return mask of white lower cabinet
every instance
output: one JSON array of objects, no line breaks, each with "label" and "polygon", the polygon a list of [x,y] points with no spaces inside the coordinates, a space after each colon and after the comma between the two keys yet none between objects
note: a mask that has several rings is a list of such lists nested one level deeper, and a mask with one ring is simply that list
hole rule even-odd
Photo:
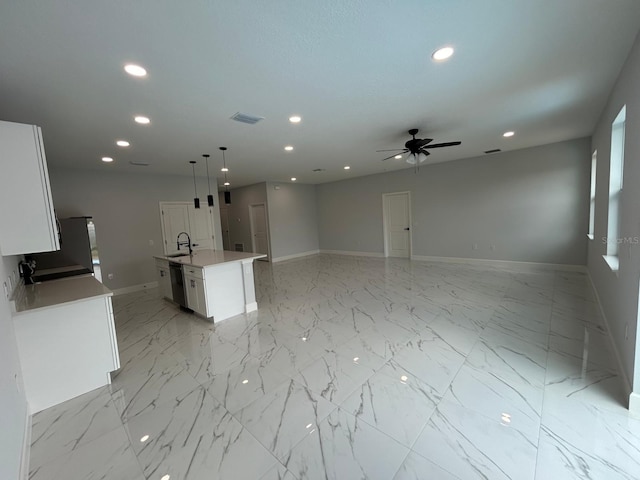
[{"label": "white lower cabinet", "polygon": [[167,261],[156,260],[156,269],[157,273],[158,283],[159,292],[161,296],[168,299],[173,300],[173,296],[171,282],[169,265]]},{"label": "white lower cabinet", "polygon": [[205,282],[204,279],[186,272],[184,277],[187,303],[188,308],[205,317],[209,317],[207,309],[206,292]]}]

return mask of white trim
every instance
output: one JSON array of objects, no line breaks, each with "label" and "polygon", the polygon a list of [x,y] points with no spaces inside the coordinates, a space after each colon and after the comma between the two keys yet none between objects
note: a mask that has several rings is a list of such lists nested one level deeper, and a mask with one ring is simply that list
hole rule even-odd
[{"label": "white trim", "polygon": [[19,476],[19,480],[28,480],[29,476],[30,450],[31,441],[32,435],[32,417],[30,414],[30,409],[27,402],[25,425],[25,429],[23,442],[21,454],[21,458]]},{"label": "white trim", "polygon": [[122,288],[112,290],[114,295],[120,295],[150,289],[158,287],[158,281],[151,282]]},{"label": "white trim", "polygon": [[[413,250],[412,247],[412,210],[411,191],[402,191],[398,192],[382,193],[382,202],[383,226],[384,258],[389,257],[388,232],[387,224],[388,220],[387,216],[386,199],[391,196],[396,195],[407,195],[408,201],[407,209],[408,207],[409,239],[409,254],[408,258],[411,258]],[[405,257],[397,257],[401,259]]]},{"label": "white trim", "polygon": [[272,259],[272,263],[275,263],[284,261],[298,258],[308,256],[315,255],[320,253],[320,249],[315,249],[317,250],[313,250],[299,253],[290,255],[283,256],[275,258]]},{"label": "white trim", "polygon": [[447,263],[474,265],[501,268],[507,268],[528,271],[547,271],[551,270],[560,271],[564,271],[587,272],[587,266],[581,265],[559,264],[501,260],[452,257],[423,256],[417,255],[413,255],[410,259],[421,261]]},{"label": "white trim", "polygon": [[588,239],[593,241],[595,237],[594,238],[594,234],[587,234],[587,237]]},{"label": "white trim", "polygon": [[372,252],[350,251],[329,250],[325,250],[321,249],[318,253],[325,254],[341,255],[354,256],[360,256],[369,257],[384,258],[384,253]]},{"label": "white trim", "polygon": [[255,242],[254,227],[254,222],[252,214],[252,207],[264,206],[265,219],[266,237],[267,245],[266,260],[270,262],[272,261],[271,248],[270,228],[270,224],[268,212],[268,208],[266,202],[262,202],[258,203],[248,204],[248,211],[249,217],[252,252],[256,252]]},{"label": "white trim", "polygon": [[246,304],[245,307],[245,313],[249,313],[257,310],[258,309],[258,305],[257,302],[251,302],[253,303]]},{"label": "white trim", "polygon": [[619,271],[619,256],[617,255],[604,255],[602,256],[609,269],[617,275]]},{"label": "white trim", "polygon": [[629,412],[637,416],[640,416],[640,393],[632,392],[631,393],[629,399]]},{"label": "white trim", "polygon": [[640,412],[640,398],[639,394],[633,394],[632,385],[624,368],[622,358],[612,335],[612,330],[602,305],[598,292],[591,276],[591,272],[587,270],[587,275],[589,279],[606,328],[608,337],[618,365],[618,370],[619,370],[624,382],[625,392],[629,399],[629,409],[631,410],[632,395],[634,398],[634,408],[638,412]]}]

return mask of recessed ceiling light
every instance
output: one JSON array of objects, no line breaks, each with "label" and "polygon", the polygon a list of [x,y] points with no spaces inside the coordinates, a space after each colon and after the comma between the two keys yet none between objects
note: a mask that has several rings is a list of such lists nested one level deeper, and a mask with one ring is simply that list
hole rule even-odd
[{"label": "recessed ceiling light", "polygon": [[149,438],[149,435],[144,435],[144,436],[140,438],[140,442],[142,443],[146,442]]},{"label": "recessed ceiling light", "polygon": [[119,140],[115,142],[117,143],[116,144],[121,147],[126,147],[130,146],[130,143],[128,141],[124,140]]},{"label": "recessed ceiling light", "polygon": [[134,117],[135,122],[139,123],[140,124],[148,124],[150,123],[150,119],[148,117],[142,116],[138,116]]},{"label": "recessed ceiling light", "polygon": [[242,384],[248,384],[249,380],[248,379],[244,379],[242,382]]},{"label": "recessed ceiling light", "polygon": [[405,375],[402,375],[400,378],[402,382],[406,382],[408,379],[409,378]]},{"label": "recessed ceiling light", "polygon": [[399,154],[394,157],[396,159],[401,159],[402,157],[403,156]]},{"label": "recessed ceiling light", "polygon": [[102,161],[106,163],[108,163],[113,162],[113,158],[111,157],[102,157]]},{"label": "recessed ceiling light", "polygon": [[347,165],[347,166],[344,167],[345,170],[349,170],[351,167]]},{"label": "recessed ceiling light", "polygon": [[162,478],[161,476],[161,480],[170,480],[170,475],[166,474],[168,475],[164,475]]},{"label": "recessed ceiling light", "polygon": [[220,171],[224,172],[228,172],[230,170],[226,167],[224,167],[220,169],[222,170]]},{"label": "recessed ceiling light", "polygon": [[284,150],[287,151],[292,151],[294,147],[290,145],[288,145],[284,147]]},{"label": "recessed ceiling light", "polygon": [[447,47],[443,47],[435,51],[432,55],[433,60],[437,61],[441,61],[445,60],[449,58],[453,55],[454,51],[453,47],[448,46]]},{"label": "recessed ceiling light", "polygon": [[[295,177],[291,177],[291,181],[295,181],[294,182],[298,179]],[[306,338],[303,338],[304,341],[306,341]]]},{"label": "recessed ceiling light", "polygon": [[503,134],[503,137],[511,137],[515,135],[515,132],[513,131],[508,131]]},{"label": "recessed ceiling light", "polygon": [[228,182],[224,182],[224,186],[228,186],[231,184]]},{"label": "recessed ceiling light", "polygon": [[291,123],[300,123],[301,121],[301,117],[298,115],[294,115],[288,118]]},{"label": "recessed ceiling light", "polygon": [[134,64],[129,64],[125,65],[124,70],[129,74],[133,76],[139,77],[143,77],[147,75],[147,73],[146,69],[141,66]]}]

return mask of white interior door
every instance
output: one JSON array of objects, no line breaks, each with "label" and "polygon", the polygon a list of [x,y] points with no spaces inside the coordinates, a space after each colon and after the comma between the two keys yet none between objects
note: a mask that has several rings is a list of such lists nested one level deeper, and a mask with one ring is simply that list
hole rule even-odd
[{"label": "white interior door", "polygon": [[187,203],[175,203],[161,202],[160,205],[164,247],[164,251],[166,255],[178,253],[177,244],[177,237],[179,233],[184,231],[189,232],[189,215]]},{"label": "white interior door", "polygon": [[254,253],[267,254],[267,260],[270,260],[269,250],[268,227],[265,204],[255,204],[249,206],[250,214],[250,224],[252,239],[252,248]]},{"label": "white interior door", "polygon": [[409,258],[411,253],[411,248],[410,225],[411,221],[410,206],[410,196],[409,192],[400,192],[402,193],[384,194],[383,197],[385,240],[385,255],[391,257],[398,257]]},{"label": "white interior door", "polygon": [[225,206],[220,208],[221,226],[222,232],[223,250],[232,250],[230,244],[229,219],[228,214],[228,210]]},{"label": "white interior door", "polygon": [[189,223],[190,229],[188,230],[192,243],[193,250],[210,249],[214,249],[213,226],[213,213],[211,207],[203,207],[196,209],[193,204],[188,204]]}]

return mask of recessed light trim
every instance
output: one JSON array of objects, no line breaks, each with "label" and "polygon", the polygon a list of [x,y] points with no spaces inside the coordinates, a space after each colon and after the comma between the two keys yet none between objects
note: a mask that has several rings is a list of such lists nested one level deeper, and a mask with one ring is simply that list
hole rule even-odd
[{"label": "recessed light trim", "polygon": [[[291,181],[294,182],[298,179],[295,177],[291,177]],[[306,338],[303,338],[304,341],[306,341]]]},{"label": "recessed light trim", "polygon": [[226,167],[222,167],[224,168],[221,168],[221,172],[227,172],[230,170]]},{"label": "recessed light trim", "polygon": [[296,123],[300,123],[302,119],[301,116],[297,115],[292,115],[289,119],[290,122],[296,124]]},{"label": "recessed light trim", "polygon": [[294,147],[290,145],[288,145],[284,147],[284,150],[287,151],[293,151]]},{"label": "recessed light trim", "polygon": [[125,65],[124,70],[129,74],[136,77],[143,77],[147,75],[147,72],[145,68],[139,65],[135,64],[129,64]]},{"label": "recessed light trim", "polygon": [[114,161],[112,157],[105,157],[107,156],[103,157],[102,156],[101,160],[106,163],[110,163]]},{"label": "recessed light trim", "polygon": [[117,146],[124,147],[129,147],[131,143],[125,140],[117,140],[116,142]]},{"label": "recessed light trim", "polygon": [[395,155],[394,158],[397,159],[401,159],[402,157],[402,155],[398,154],[399,155]]},{"label": "recessed light trim", "polygon": [[505,137],[507,138],[511,137],[515,135],[515,132],[513,131],[508,131],[504,133],[503,132],[503,137]]},{"label": "recessed light trim", "polygon": [[145,125],[150,123],[150,119],[148,117],[142,116],[135,116],[134,119],[135,122],[141,124],[145,124]]},{"label": "recessed light trim", "polygon": [[435,61],[442,61],[446,60],[452,56],[454,52],[454,51],[453,47],[449,46],[445,46],[438,49],[432,54],[432,59]]},{"label": "recessed light trim", "polygon": [[351,167],[347,165],[348,166],[344,166],[344,170],[350,170]]},{"label": "recessed light trim", "polygon": [[144,435],[144,436],[140,438],[140,442],[143,443],[145,442],[150,438],[149,435]]},{"label": "recessed light trim", "polygon": [[230,186],[230,183],[228,182],[224,182],[224,186]]}]

